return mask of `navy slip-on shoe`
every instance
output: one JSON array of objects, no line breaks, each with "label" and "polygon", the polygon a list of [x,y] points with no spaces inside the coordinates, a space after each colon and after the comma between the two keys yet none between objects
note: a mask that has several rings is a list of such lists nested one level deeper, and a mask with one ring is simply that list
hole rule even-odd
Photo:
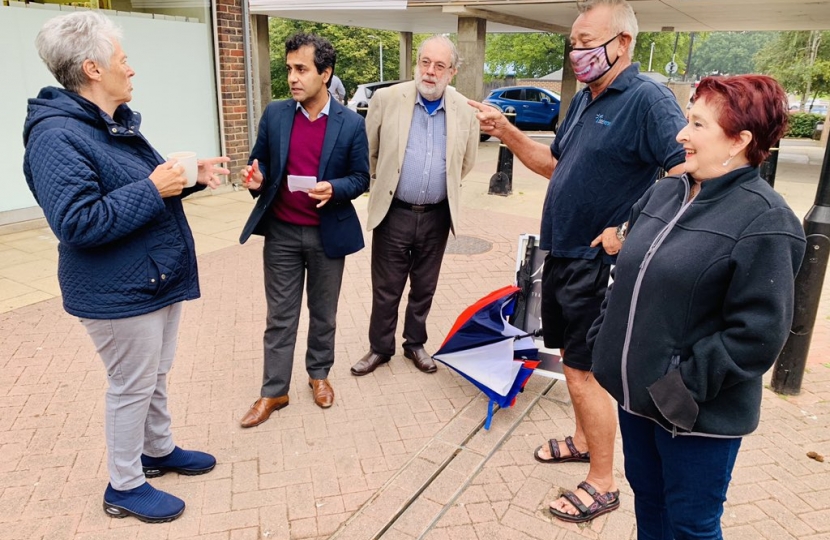
[{"label": "navy slip-on shoe", "polygon": [[103,507],[106,514],[115,518],[123,518],[129,516],[133,516],[144,522],[151,523],[160,523],[172,521],[181,516],[185,508],[184,501],[172,495],[154,488],[147,482],[136,488],[122,491],[115,490],[109,483],[104,496]]},{"label": "navy slip-on shoe", "polygon": [[213,470],[216,464],[216,459],[211,455],[204,452],[184,450],[176,446],[173,451],[166,456],[154,458],[143,454],[141,456],[141,460],[144,473],[146,478],[152,478],[164,475],[167,472],[175,472],[185,475],[201,475]]}]

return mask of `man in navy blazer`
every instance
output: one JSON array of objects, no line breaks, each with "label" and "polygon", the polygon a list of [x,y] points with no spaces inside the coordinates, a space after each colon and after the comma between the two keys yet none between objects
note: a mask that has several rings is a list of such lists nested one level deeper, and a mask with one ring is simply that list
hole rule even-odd
[{"label": "man in navy blazer", "polygon": [[[253,427],[267,420],[273,412],[287,406],[304,282],[308,293],[309,325],[306,355],[306,368],[315,403],[324,409],[333,405],[334,393],[327,379],[334,360],[336,315],[345,257],[365,247],[361,226],[351,201],[366,191],[369,181],[368,142],[363,119],[330,97],[328,89],[335,66],[336,54],[330,42],[320,36],[299,33],[286,40],[286,63],[292,99],[270,103],[261,118],[257,139],[243,174],[245,185],[257,201],[239,239],[243,244],[252,233],[265,236],[263,255],[267,317],[264,338],[264,370],[261,396],[241,419],[241,427]],[[314,186],[297,189],[304,181]]]}]

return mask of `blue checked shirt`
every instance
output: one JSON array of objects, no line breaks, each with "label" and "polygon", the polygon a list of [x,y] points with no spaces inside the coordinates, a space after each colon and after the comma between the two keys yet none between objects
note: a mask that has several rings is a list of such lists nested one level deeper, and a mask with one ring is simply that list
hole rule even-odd
[{"label": "blue checked shirt", "polygon": [[447,142],[446,137],[446,116],[443,96],[438,107],[432,114],[428,113],[420,95],[417,95],[400,177],[395,197],[405,202],[418,205],[439,203],[447,198],[446,157]]}]

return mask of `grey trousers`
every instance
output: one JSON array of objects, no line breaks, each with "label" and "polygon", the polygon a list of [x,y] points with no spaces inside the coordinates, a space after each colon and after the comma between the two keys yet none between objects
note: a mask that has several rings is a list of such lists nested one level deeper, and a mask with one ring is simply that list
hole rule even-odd
[{"label": "grey trousers", "polygon": [[328,258],[323,251],[318,227],[292,225],[272,218],[267,229],[263,251],[265,291],[267,306],[266,328],[264,334],[264,367],[261,397],[277,397],[289,392],[304,283],[308,294],[309,325],[306,350],[306,370],[310,378],[326,379],[334,361],[336,315],[344,267],[345,258]]},{"label": "grey trousers", "polygon": [[175,449],[170,428],[171,420],[167,405],[167,377],[175,355],[182,304],[177,303],[151,313],[130,318],[105,320],[81,319],[105,366],[109,385],[106,394],[105,432],[108,451],[108,468],[112,487],[117,490],[128,490],[143,485],[145,479],[140,460],[142,452],[155,458],[167,455]]},{"label": "grey trousers", "polygon": [[407,280],[410,284],[403,329],[404,349],[422,347],[428,339],[426,322],[437,286],[441,266],[450,231],[451,221],[449,207],[445,206],[425,213],[417,213],[407,209],[392,207],[385,218],[373,233],[371,267],[372,289],[372,309],[369,328],[369,340],[372,351],[378,354],[395,356],[395,334],[398,318],[398,309]]}]

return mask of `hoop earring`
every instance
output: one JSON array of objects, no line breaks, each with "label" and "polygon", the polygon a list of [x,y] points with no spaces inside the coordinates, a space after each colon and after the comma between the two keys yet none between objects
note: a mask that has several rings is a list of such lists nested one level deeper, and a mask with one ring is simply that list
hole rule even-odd
[{"label": "hoop earring", "polygon": [[722,165],[725,167],[727,166],[734,157],[733,155],[730,155],[729,158],[724,161]]}]

